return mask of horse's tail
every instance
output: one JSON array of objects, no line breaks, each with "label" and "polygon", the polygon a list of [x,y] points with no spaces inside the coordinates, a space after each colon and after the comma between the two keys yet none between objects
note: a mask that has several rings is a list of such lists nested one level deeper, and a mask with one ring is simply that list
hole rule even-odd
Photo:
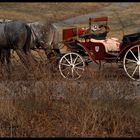
[{"label": "horse's tail", "polygon": [[31,29],[26,23],[25,25],[27,32],[27,36],[26,41],[24,47],[25,52],[26,52],[30,49],[31,37]]}]

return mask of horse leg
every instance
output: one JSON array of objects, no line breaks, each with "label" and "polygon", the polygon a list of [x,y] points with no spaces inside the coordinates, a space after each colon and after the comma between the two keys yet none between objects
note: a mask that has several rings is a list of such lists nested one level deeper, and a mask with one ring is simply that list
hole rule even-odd
[{"label": "horse leg", "polygon": [[2,49],[0,49],[0,60],[1,66],[0,64],[1,68],[0,69],[1,77],[5,76],[4,75],[3,62],[4,64],[3,56]]},{"label": "horse leg", "polygon": [[11,63],[11,50],[10,49],[6,49],[5,52],[5,61],[7,62],[8,70],[7,70],[10,75],[12,70]]},{"label": "horse leg", "polygon": [[26,70],[29,69],[29,65],[30,66],[27,60],[27,57],[23,50],[17,49],[16,52],[20,59],[23,65]]},{"label": "horse leg", "polygon": [[28,63],[29,62],[31,67],[34,69],[35,65],[37,62],[34,57],[31,53],[31,50],[27,50],[29,51],[26,51],[26,55],[28,59]]},{"label": "horse leg", "polygon": [[10,57],[11,59],[11,56],[10,49],[7,49],[5,53],[6,53],[6,60],[7,64],[10,64],[11,62]]},{"label": "horse leg", "polygon": [[2,65],[5,64],[5,50],[4,49],[0,49],[0,60]]},{"label": "horse leg", "polygon": [[[9,53],[7,52],[11,50],[3,49],[4,48],[0,49],[0,58],[1,66],[1,70],[2,76],[5,76],[6,73],[6,75],[10,73],[10,69],[9,65],[6,65],[7,58],[9,54]],[[10,59],[10,58],[9,57],[9,59]],[[7,64],[8,64],[8,63],[7,62]]]},{"label": "horse leg", "polygon": [[24,54],[26,53],[22,50],[21,49],[17,49],[16,52],[21,61],[22,65],[23,63],[24,68],[26,71],[30,70],[31,66],[30,60],[28,58],[28,54]]}]

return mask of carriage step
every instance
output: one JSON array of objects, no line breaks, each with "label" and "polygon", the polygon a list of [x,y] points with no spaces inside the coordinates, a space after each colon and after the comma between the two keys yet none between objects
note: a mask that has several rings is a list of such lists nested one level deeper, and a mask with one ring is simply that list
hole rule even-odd
[{"label": "carriage step", "polygon": [[108,61],[117,61],[117,57],[109,57],[111,58],[106,57],[105,60]]},{"label": "carriage step", "polygon": [[119,53],[117,52],[113,52],[109,51],[108,53],[109,55],[117,57]]}]

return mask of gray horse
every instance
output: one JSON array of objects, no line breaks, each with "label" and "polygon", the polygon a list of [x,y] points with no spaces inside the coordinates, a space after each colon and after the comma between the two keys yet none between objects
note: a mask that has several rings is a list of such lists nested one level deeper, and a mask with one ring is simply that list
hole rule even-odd
[{"label": "gray horse", "polygon": [[2,64],[6,63],[6,61],[9,65],[10,61],[10,57],[11,53],[10,52],[12,49],[16,51],[17,55],[23,60],[27,59],[23,56],[25,55],[25,57],[28,53],[30,49],[29,46],[30,46],[31,38],[31,30],[29,26],[25,23],[20,21],[9,21],[7,22],[1,22],[0,25],[0,60]]},{"label": "gray horse", "polygon": [[33,23],[28,23],[29,27],[30,27],[32,32],[31,39],[31,45],[30,43],[31,49],[36,49],[36,48],[40,49],[39,48],[44,50],[47,53],[45,54],[49,54],[54,48],[54,38],[55,30],[53,24],[49,23],[39,22],[31,22]]},{"label": "gray horse", "polygon": [[[29,29],[30,33],[31,34],[27,36],[30,38],[26,38],[28,43],[28,46],[25,42],[23,37],[23,41],[21,37],[21,41],[25,43],[25,46],[23,46],[23,44],[17,47],[15,47],[19,44],[15,44],[13,39],[9,38],[12,37],[10,31],[2,31],[7,33],[6,34],[10,40],[11,41],[7,41],[11,44],[5,44],[9,46],[7,50],[6,47],[1,47],[0,50],[0,61],[3,63],[10,63],[10,61],[11,49],[15,50],[20,57],[20,59],[22,54],[24,54],[20,51],[18,50],[22,50],[26,53],[30,51],[30,50],[39,49],[43,49],[45,52],[48,58],[50,58],[51,53],[52,55],[52,50],[57,50],[55,49],[54,48],[54,36],[55,30],[53,24],[49,23],[39,22],[34,22],[30,23],[26,23],[28,24],[26,25]],[[17,22],[10,21],[6,26],[9,25],[14,24],[15,27],[17,23]],[[17,28],[13,28],[12,32],[16,32]],[[17,34],[14,35],[16,36],[14,37],[19,38],[19,35]],[[0,27],[1,25],[5,26],[5,24],[1,22]],[[2,36],[0,36],[1,40],[2,38]],[[58,54],[58,49],[57,52]]]}]

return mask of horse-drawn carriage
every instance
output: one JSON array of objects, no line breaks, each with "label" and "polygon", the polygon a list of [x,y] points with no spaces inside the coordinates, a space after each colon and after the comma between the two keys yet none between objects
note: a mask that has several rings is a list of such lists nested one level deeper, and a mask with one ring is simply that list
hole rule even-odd
[{"label": "horse-drawn carriage", "polygon": [[89,21],[89,25],[88,29],[86,28],[68,28],[63,30],[63,50],[65,47],[65,52],[60,50],[60,54],[61,52],[62,56],[59,61],[59,70],[62,76],[65,78],[73,80],[77,79],[81,77],[85,69],[86,64],[93,62],[98,65],[100,69],[101,66],[101,62],[103,61],[108,62],[122,62],[123,66],[124,69],[126,73],[132,80],[136,80],[139,81],[140,79],[140,33],[136,33],[128,35],[124,35],[121,42],[116,38],[111,38],[107,37],[108,32],[109,34],[110,28],[108,25],[108,17],[100,17],[96,18],[90,18]]},{"label": "horse-drawn carriage", "polygon": [[110,27],[108,25],[108,17],[100,17],[96,18],[90,18],[88,27],[82,28],[83,27],[69,28],[63,29],[62,34],[62,40],[61,44],[63,44],[61,48],[57,47],[50,48],[51,46],[55,46],[53,42],[54,30],[51,24],[44,25],[46,24],[34,23],[28,24],[17,21],[3,22],[0,25],[0,39],[1,37],[0,44],[1,48],[0,49],[0,62],[4,62],[5,58],[10,63],[10,51],[11,49],[15,50],[21,60],[25,62],[26,58],[31,58],[30,54],[30,50],[35,50],[42,49],[49,58],[49,51],[48,46],[51,50],[51,52],[57,52],[59,56],[59,70],[61,74],[64,78],[71,79],[77,79],[81,77],[85,69],[85,66],[89,64],[87,63],[94,62],[100,69],[102,61],[109,62],[121,62],[127,75],[133,80],[140,81],[140,33],[136,33],[123,36],[121,42],[116,38],[110,38],[107,36],[110,31]]}]

